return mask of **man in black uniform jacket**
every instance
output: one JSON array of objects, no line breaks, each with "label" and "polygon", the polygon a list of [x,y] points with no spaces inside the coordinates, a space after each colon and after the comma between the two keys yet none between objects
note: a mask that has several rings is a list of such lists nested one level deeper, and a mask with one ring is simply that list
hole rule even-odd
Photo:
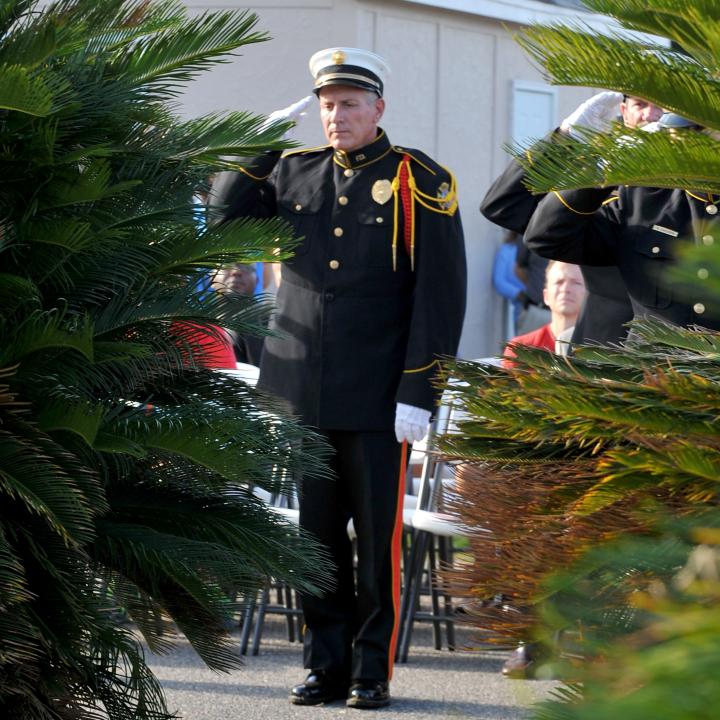
[{"label": "man in black uniform jacket", "polygon": [[[596,342],[604,344],[617,342],[625,338],[627,331],[625,324],[633,318],[633,310],[622,277],[617,267],[582,265],[581,269],[586,283],[587,295],[583,309],[573,332],[572,343]],[[485,217],[495,223],[524,235],[531,216],[543,196],[531,194],[525,185],[526,174],[521,165],[514,159],[493,184],[483,200],[480,210]],[[578,125],[601,129],[619,116],[627,127],[637,127],[655,121],[660,117],[661,111],[658,107],[642,99],[611,92],[603,92],[594,96],[580,105],[563,123],[563,130]]]},{"label": "man in black uniform jacket", "polygon": [[[433,383],[441,356],[456,354],[464,315],[466,279],[465,250],[453,175],[420,151],[394,146],[378,123],[384,112],[383,83],[388,67],[380,56],[355,48],[333,48],[318,52],[309,60],[328,146],[284,154],[268,153],[245,165],[244,172],[221,177],[214,189],[219,202],[226,206],[225,218],[282,216],[302,240],[292,260],[283,264],[274,326],[282,335],[265,339],[259,386],[287,400],[293,412],[326,437],[335,451],[332,463],[335,480],[304,476],[301,485],[300,524],[329,547],[337,567],[337,587],[320,598],[306,597],[302,600],[306,623],[304,664],[311,674],[291,691],[290,702],[308,706],[346,697],[349,707],[372,708],[388,705],[398,617],[404,467],[401,474],[401,443],[422,439],[439,398]],[[346,523],[352,517],[357,535],[357,588],[353,578],[353,556]],[[288,108],[287,118],[303,103]]]},{"label": "man in black uniform jacket", "polygon": [[[678,244],[692,242],[711,244],[720,236],[720,197],[677,189],[623,186],[619,188],[593,188],[549,193],[541,200],[532,216],[525,235],[527,246],[545,257],[591,266],[616,265],[631,299],[635,318],[656,317],[683,326],[697,325],[711,329],[720,329],[720,315],[715,308],[707,308],[701,282],[693,299],[679,294],[666,280],[666,270],[673,263]],[[688,123],[672,113],[665,113],[657,123],[660,130]],[[694,132],[687,128],[681,132]]]}]

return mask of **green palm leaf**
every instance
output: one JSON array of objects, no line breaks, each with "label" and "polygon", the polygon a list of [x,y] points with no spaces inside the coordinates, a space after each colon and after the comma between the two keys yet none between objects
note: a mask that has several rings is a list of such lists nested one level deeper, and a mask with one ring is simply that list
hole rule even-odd
[{"label": "green palm leaf", "polygon": [[[668,110],[682,114],[705,126],[720,129],[720,84],[707,68],[693,58],[678,53],[665,51],[658,46],[645,45],[626,39],[562,27],[551,28],[533,27],[519,35],[518,41],[535,61],[539,63],[554,82],[570,85],[600,87],[647,99]],[[631,73],[626,70],[636,65],[643,66],[643,73]]]},{"label": "green palm leaf", "polygon": [[52,107],[53,95],[46,83],[41,77],[33,77],[23,65],[9,65],[5,64],[0,73],[0,108],[30,115],[42,117],[50,113]]},{"label": "green palm leaf", "polygon": [[117,627],[110,610],[121,599],[153,649],[167,650],[179,629],[214,669],[234,667],[238,661],[222,624],[236,608],[236,593],[254,592],[274,575],[307,592],[320,592],[331,584],[329,560],[317,542],[282,522],[251,494],[255,485],[293,497],[302,472],[327,473],[327,448],[268,397],[235,378],[205,369],[201,346],[177,330],[190,324],[198,334],[217,335],[225,328],[267,334],[268,302],[200,291],[195,278],[227,263],[287,258],[295,242],[280,222],[241,221],[199,232],[192,199],[214,173],[236,165],[228,156],[287,148],[279,138],[287,124],[262,127],[264,120],[242,112],[187,121],[165,100],[185,92],[181,83],[266,35],[255,30],[255,15],[227,11],[192,17],[178,0],[69,0],[43,4],[12,0],[0,4],[0,111],[0,252],[2,256],[0,342],[0,559],[0,713],[2,717],[89,720],[107,716],[119,720],[165,720],[171,717],[134,632]]},{"label": "green palm leaf", "polygon": [[714,193],[720,193],[720,163],[718,152],[720,143],[704,135],[694,132],[675,137],[662,133],[646,133],[641,130],[630,131],[624,128],[617,128],[612,133],[586,134],[587,143],[580,143],[571,139],[554,137],[552,141],[533,144],[531,160],[527,157],[526,148],[514,147],[512,151],[527,170],[529,180],[535,190],[546,192],[554,190],[620,185],[677,188]]},{"label": "green palm leaf", "polygon": [[239,45],[267,40],[267,34],[259,32],[250,33],[257,21],[256,17],[246,12],[223,12],[203,15],[188,20],[169,31],[144,39],[137,43],[122,65],[122,73],[125,81],[144,86],[159,97],[177,94],[176,83],[189,81],[198,72],[220,62]]},{"label": "green palm leaf", "polygon": [[712,67],[720,55],[720,46],[717,41],[720,36],[720,20],[716,3],[706,0],[653,0],[652,12],[648,12],[647,3],[637,0],[588,0],[584,3],[595,11],[613,16],[621,20],[625,27],[669,38],[688,51],[706,67]]}]

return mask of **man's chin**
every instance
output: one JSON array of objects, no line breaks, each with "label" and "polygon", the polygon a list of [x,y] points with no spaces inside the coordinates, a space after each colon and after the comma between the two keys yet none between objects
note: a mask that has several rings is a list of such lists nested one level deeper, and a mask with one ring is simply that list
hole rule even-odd
[{"label": "man's chin", "polygon": [[351,144],[348,139],[344,138],[338,138],[334,139],[331,139],[330,142],[331,147],[335,150],[347,152],[352,149]]}]

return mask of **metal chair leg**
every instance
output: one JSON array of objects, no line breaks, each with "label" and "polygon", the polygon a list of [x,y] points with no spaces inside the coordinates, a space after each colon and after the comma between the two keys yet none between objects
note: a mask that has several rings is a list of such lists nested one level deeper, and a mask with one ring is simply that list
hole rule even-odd
[{"label": "metal chair leg", "polygon": [[[443,582],[443,595],[444,601],[443,605],[446,629],[446,634],[448,650],[453,652],[456,648],[455,635],[454,609],[452,597],[447,591],[447,587]],[[440,555],[440,561],[445,567],[449,567],[452,562],[452,538],[447,538],[439,537]]]},{"label": "metal chair leg", "polygon": [[248,645],[253,623],[257,601],[257,594],[256,592],[245,599],[241,613],[241,626],[242,628],[240,642],[240,653],[243,655],[247,654]]},{"label": "metal chair leg", "polygon": [[415,610],[419,599],[422,577],[422,571],[427,551],[429,536],[426,532],[417,532],[412,544],[411,557],[411,562],[409,570],[409,584],[407,588],[408,597],[405,616],[401,620],[401,637],[398,649],[398,662],[403,664],[407,662],[414,621]]},{"label": "metal chair leg", "polygon": [[263,630],[264,621],[270,593],[269,586],[266,586],[262,593],[261,599],[258,605],[253,637],[251,652],[252,656],[257,656],[259,652],[259,648]]},{"label": "metal chair leg", "polygon": [[442,650],[442,640],[439,599],[439,593],[436,582],[437,574],[437,556],[434,537],[430,536],[428,544],[428,558],[427,577],[428,587],[431,603],[431,615],[430,619],[432,623],[434,643],[435,650]]}]

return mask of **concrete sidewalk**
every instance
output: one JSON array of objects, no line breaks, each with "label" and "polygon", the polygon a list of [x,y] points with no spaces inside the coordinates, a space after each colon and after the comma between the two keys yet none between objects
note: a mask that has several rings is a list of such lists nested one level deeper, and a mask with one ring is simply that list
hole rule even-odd
[{"label": "concrete sidewalk", "polygon": [[[148,661],[167,692],[168,708],[187,720],[320,720],[341,717],[356,719],[377,717],[386,720],[426,720],[442,718],[481,718],[485,720],[525,720],[531,716],[529,709],[532,703],[546,696],[558,682],[507,680],[499,671],[509,653],[500,651],[437,651],[433,649],[430,627],[424,624],[416,626],[408,664],[397,666],[391,688],[394,703],[389,707],[374,711],[350,710],[341,702],[325,706],[301,707],[291,705],[287,698],[289,688],[304,679],[300,644],[288,642],[281,618],[268,617],[259,656],[247,657],[243,668],[230,674],[216,674],[206,668],[184,641],[176,651],[163,658],[148,654]],[[458,627],[458,644],[470,643],[472,629]]]}]

